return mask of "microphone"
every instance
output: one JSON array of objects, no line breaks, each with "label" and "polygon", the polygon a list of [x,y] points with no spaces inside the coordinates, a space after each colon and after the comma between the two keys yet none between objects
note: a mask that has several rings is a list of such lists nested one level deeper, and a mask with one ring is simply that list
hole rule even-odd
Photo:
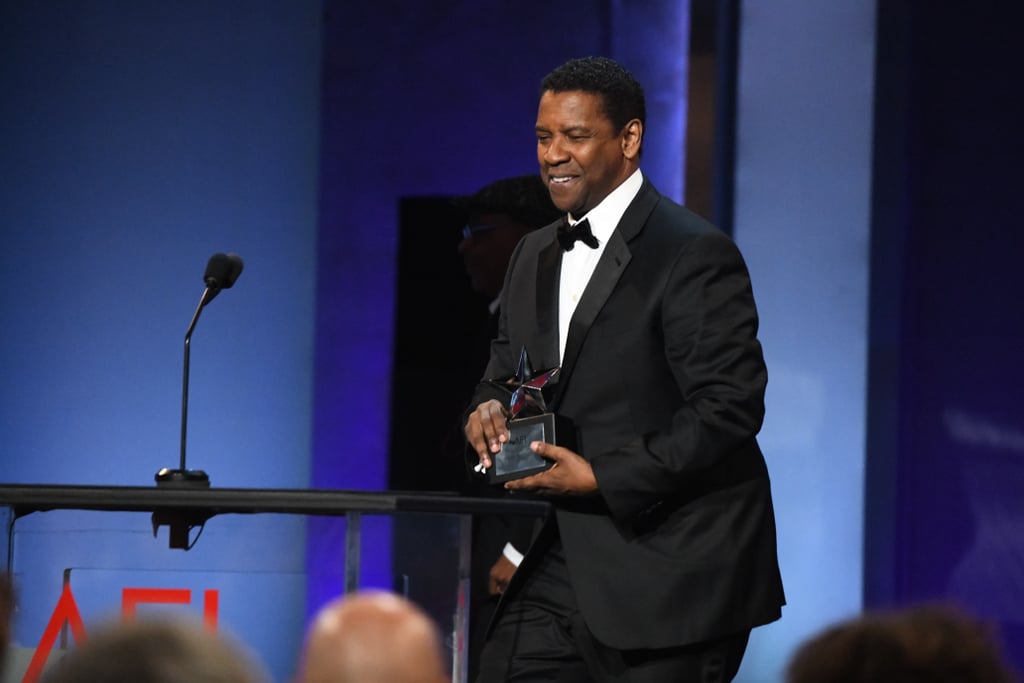
[{"label": "microphone", "polygon": [[211,302],[216,295],[223,289],[231,288],[241,273],[244,265],[240,255],[232,253],[228,254],[218,253],[212,256],[208,262],[203,280],[206,285],[206,290],[200,304],[200,308]]},{"label": "microphone", "polygon": [[203,470],[191,470],[186,468],[186,448],[188,404],[190,347],[190,340],[203,308],[211,302],[221,290],[231,288],[242,272],[244,266],[242,258],[237,254],[215,253],[209,260],[203,278],[206,287],[185,335],[184,348],[180,457],[179,469],[163,468],[156,473],[155,478],[158,487],[195,488],[210,488],[209,476]]}]

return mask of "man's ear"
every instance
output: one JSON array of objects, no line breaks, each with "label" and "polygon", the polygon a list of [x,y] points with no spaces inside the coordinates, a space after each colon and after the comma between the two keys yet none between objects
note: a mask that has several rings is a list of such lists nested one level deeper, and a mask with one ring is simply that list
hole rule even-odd
[{"label": "man's ear", "polygon": [[638,119],[632,119],[624,126],[622,134],[622,148],[623,154],[627,159],[634,160],[639,158],[643,133],[643,123]]}]

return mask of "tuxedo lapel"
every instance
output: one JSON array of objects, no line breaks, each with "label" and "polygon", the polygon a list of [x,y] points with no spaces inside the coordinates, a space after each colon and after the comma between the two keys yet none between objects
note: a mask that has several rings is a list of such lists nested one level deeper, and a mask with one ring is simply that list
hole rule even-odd
[{"label": "tuxedo lapel", "polygon": [[565,352],[562,359],[559,381],[554,390],[552,405],[557,406],[570,380],[578,355],[591,326],[613,292],[632,257],[628,242],[636,237],[642,229],[659,198],[658,193],[646,179],[637,196],[627,209],[609,240],[576,308],[569,326]]},{"label": "tuxedo lapel", "polygon": [[555,367],[559,365],[558,298],[558,284],[561,249],[557,240],[553,238],[550,243],[539,252],[537,267],[536,311],[537,319],[537,332],[540,348],[529,350],[535,368]]}]

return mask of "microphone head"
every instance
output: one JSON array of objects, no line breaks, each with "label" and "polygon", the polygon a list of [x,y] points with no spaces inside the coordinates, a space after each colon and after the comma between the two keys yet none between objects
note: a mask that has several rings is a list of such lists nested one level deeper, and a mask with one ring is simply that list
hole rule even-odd
[{"label": "microphone head", "polygon": [[232,268],[232,264],[230,258],[225,253],[216,253],[209,258],[203,278],[208,288],[215,289],[220,289],[225,287],[224,283],[228,278]]},{"label": "microphone head", "polygon": [[203,306],[211,302],[222,289],[231,288],[241,273],[244,265],[241,257],[237,254],[215,253],[209,260],[203,277],[207,288],[203,300]]}]

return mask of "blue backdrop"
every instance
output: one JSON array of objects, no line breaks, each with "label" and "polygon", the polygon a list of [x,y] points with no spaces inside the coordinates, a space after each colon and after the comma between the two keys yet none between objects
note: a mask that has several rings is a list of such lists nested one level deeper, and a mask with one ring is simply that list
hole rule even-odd
[{"label": "blue backdrop", "polygon": [[[193,336],[188,465],[208,471],[215,486],[304,487],[309,482],[321,49],[320,3],[184,2],[1,3],[0,8],[0,318],[0,482],[148,485],[158,468],[178,465],[183,336],[202,292],[206,260],[217,251],[236,251],[247,263],[239,282],[208,306]],[[184,587],[195,581],[173,572],[186,566],[209,573],[195,588],[221,589],[221,622],[264,650],[277,681],[290,673],[303,625],[304,525],[302,519],[216,519],[190,554],[167,550],[166,529],[153,541],[145,515],[92,515],[47,513],[19,523],[18,583],[23,596],[15,636],[20,646],[34,647],[60,592],[63,568],[70,566],[86,618],[119,606],[118,593],[102,592],[108,601],[84,601],[95,585]],[[258,608],[275,615],[276,637],[254,613]],[[263,589],[270,574],[281,581],[277,592]],[[110,570],[135,569],[110,579]]]}]

